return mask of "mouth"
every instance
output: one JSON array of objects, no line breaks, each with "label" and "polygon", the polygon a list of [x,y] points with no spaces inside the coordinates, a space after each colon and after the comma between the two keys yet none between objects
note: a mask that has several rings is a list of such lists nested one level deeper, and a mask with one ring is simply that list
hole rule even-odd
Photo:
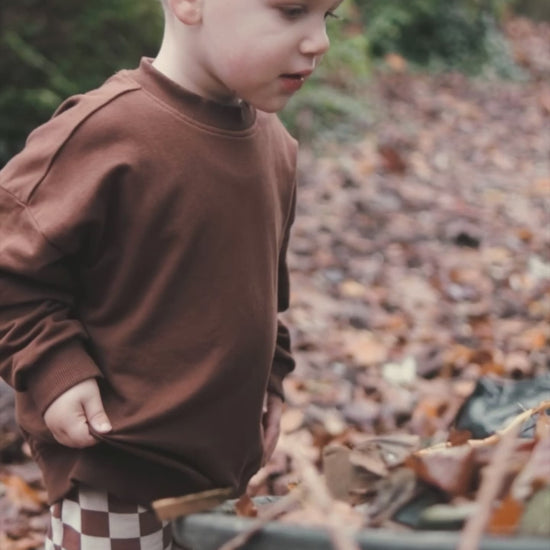
[{"label": "mouth", "polygon": [[294,73],[286,73],[281,75],[282,78],[287,78],[293,80],[303,81],[310,75],[311,75],[312,71],[306,70],[307,71],[302,71]]},{"label": "mouth", "polygon": [[311,71],[304,71],[300,72],[281,74],[280,77],[284,90],[290,93],[294,92],[301,88],[306,79],[311,73]]}]

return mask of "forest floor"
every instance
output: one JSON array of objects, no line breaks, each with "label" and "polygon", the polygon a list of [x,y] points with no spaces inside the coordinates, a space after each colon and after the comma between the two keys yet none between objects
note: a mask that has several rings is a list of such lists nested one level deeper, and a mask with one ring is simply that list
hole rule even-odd
[{"label": "forest floor", "polygon": [[[338,444],[349,450],[369,442],[369,437],[394,434],[393,447],[404,443],[397,436],[413,436],[424,446],[447,441],[457,414],[481,379],[519,381],[549,374],[550,366],[550,25],[517,20],[508,26],[516,58],[530,77],[522,82],[470,79],[458,74],[432,75],[414,73],[406,69],[379,71],[364,90],[377,119],[353,142],[324,144],[321,155],[318,148],[303,146],[300,158],[299,204],[289,254],[292,288],[291,309],[283,315],[292,332],[297,368],[285,383],[287,402],[282,425],[284,441],[269,464],[253,479],[250,494],[284,494],[297,483],[301,473],[287,451],[289,445],[302,448],[313,463],[322,464],[323,447]],[[35,464],[27,459],[13,421],[11,394],[0,386],[0,546],[6,550],[29,550],[40,546],[45,519],[44,496]],[[364,455],[379,478],[387,477],[389,466]],[[392,525],[390,514],[381,513],[377,525]],[[444,487],[452,498],[465,497],[462,490]]]}]

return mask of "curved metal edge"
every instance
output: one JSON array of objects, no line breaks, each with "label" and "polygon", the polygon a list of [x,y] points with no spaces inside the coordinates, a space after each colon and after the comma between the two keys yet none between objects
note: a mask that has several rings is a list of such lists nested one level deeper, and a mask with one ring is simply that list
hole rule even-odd
[{"label": "curved metal edge", "polygon": [[[250,529],[254,520],[246,518],[209,513],[211,514],[197,514],[178,519],[172,522],[175,542],[194,550],[215,550],[232,538]],[[382,529],[364,529],[352,535],[362,550],[455,550],[459,541],[460,533],[444,531],[419,531],[403,533]],[[321,528],[297,526],[280,522],[270,522],[245,545],[246,550],[279,550],[283,548],[305,550],[332,550],[333,546],[327,532]],[[550,550],[550,540],[546,538],[516,537],[501,538],[493,537],[484,537],[478,550]]]}]

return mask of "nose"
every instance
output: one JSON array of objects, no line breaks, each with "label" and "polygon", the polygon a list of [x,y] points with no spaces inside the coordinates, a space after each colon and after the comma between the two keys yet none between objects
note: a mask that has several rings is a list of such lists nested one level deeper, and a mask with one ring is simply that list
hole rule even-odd
[{"label": "nose", "polygon": [[321,56],[329,49],[330,41],[326,31],[324,21],[322,25],[317,27],[307,34],[302,40],[300,44],[300,52],[305,55]]}]

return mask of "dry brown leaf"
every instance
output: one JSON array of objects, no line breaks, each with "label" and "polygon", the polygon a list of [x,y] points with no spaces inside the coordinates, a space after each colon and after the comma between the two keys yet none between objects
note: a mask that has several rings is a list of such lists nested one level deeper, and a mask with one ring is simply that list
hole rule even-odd
[{"label": "dry brown leaf", "polygon": [[367,292],[365,285],[353,280],[344,280],[340,285],[339,289],[340,293],[343,297],[350,298],[360,298],[365,296]]},{"label": "dry brown leaf", "polygon": [[429,448],[418,452],[411,456],[405,463],[414,470],[420,479],[443,490],[453,496],[464,495],[471,491],[475,472],[474,463],[474,450],[468,445],[449,447]]},{"label": "dry brown leaf", "polygon": [[373,365],[385,361],[388,356],[388,348],[372,333],[367,331],[355,330],[347,330],[340,334],[342,349],[356,363],[360,365]]},{"label": "dry brown leaf", "polygon": [[494,509],[489,520],[487,529],[491,534],[501,536],[508,536],[514,534],[517,530],[519,524],[524,510],[524,506],[510,495],[507,495]]},{"label": "dry brown leaf", "polygon": [[363,453],[367,453],[374,452],[378,453],[388,468],[394,468],[404,463],[409,456],[420,448],[420,436],[409,434],[393,434],[385,436],[368,436],[361,441],[357,442],[355,451]]},{"label": "dry brown leaf", "polygon": [[235,511],[237,516],[248,517],[258,517],[258,511],[254,503],[248,494],[245,493],[239,498],[235,504]]},{"label": "dry brown leaf", "polygon": [[521,241],[527,242],[527,243],[532,241],[534,237],[534,234],[532,230],[527,227],[520,227],[516,229],[516,234]]},{"label": "dry brown leaf", "polygon": [[378,481],[376,485],[377,489],[376,496],[368,510],[369,522],[369,526],[378,526],[393,516],[396,511],[412,499],[415,493],[416,485],[416,477],[414,473],[411,469],[403,467],[393,471],[391,475]]},{"label": "dry brown leaf", "polygon": [[304,412],[300,409],[293,407],[289,407],[282,413],[281,424],[281,433],[289,433],[300,429],[303,425],[305,417]]},{"label": "dry brown leaf", "polygon": [[378,151],[381,158],[384,169],[389,172],[394,173],[398,173],[402,174],[407,170],[407,166],[400,152],[395,148],[390,145],[386,144],[382,144],[378,146]]},{"label": "dry brown leaf", "polygon": [[468,442],[472,437],[472,433],[468,430],[459,430],[453,427],[450,428],[449,434],[447,438],[447,443],[451,446],[459,446],[464,444]]},{"label": "dry brown leaf", "polygon": [[0,548],[3,550],[35,550],[43,548],[44,540],[44,535],[32,532],[29,532],[28,536],[16,539],[9,538],[8,535],[0,531]]},{"label": "dry brown leaf", "polygon": [[417,433],[425,437],[429,437],[442,428],[442,419],[449,405],[449,395],[440,395],[438,396],[425,396],[420,399],[412,414],[411,425]]},{"label": "dry brown leaf", "polygon": [[514,481],[511,492],[514,497],[519,500],[526,500],[535,490],[545,486],[550,486],[550,437],[546,437],[537,442],[531,454],[527,463],[523,468]]},{"label": "dry brown leaf", "polygon": [[15,475],[0,474],[0,482],[5,486],[8,499],[20,510],[37,511],[44,509],[47,503],[47,498],[44,491],[35,490],[20,477]]},{"label": "dry brown leaf", "polygon": [[462,532],[457,550],[470,550],[477,549],[491,515],[492,504],[500,492],[506,477],[509,460],[512,455],[519,430],[519,423],[514,421],[505,431],[501,432],[495,452],[489,465],[483,469],[481,485],[476,495],[477,513],[468,518]]},{"label": "dry brown leaf", "polygon": [[550,177],[546,177],[548,178],[543,178],[537,179],[534,183],[532,187],[532,192],[537,195],[544,197],[548,197],[550,194]]},{"label": "dry brown leaf", "polygon": [[383,459],[379,450],[371,448],[370,450],[355,450],[350,453],[349,459],[352,465],[363,469],[380,477],[386,477],[389,473],[388,467]]},{"label": "dry brown leaf", "polygon": [[350,449],[341,445],[328,445],[323,450],[323,473],[327,487],[333,498],[340,500],[347,501],[350,496],[350,490],[352,486],[353,474],[353,467],[350,460]]},{"label": "dry brown leaf", "polygon": [[541,324],[528,329],[518,336],[517,343],[523,349],[530,352],[535,351],[544,350],[549,342],[549,328],[547,323],[541,323]]}]

